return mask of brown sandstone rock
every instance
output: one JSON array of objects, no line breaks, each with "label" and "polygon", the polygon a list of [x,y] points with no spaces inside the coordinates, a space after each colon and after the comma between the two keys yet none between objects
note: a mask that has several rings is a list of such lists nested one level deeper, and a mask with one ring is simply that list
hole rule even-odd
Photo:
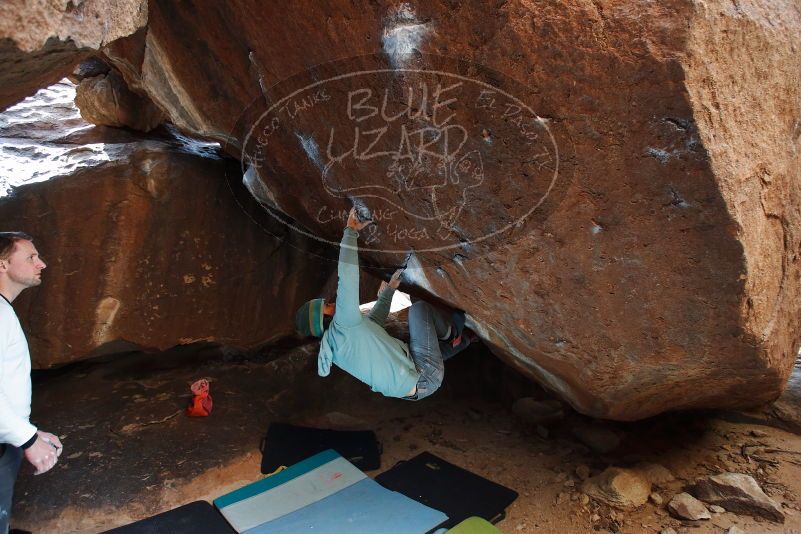
[{"label": "brown sandstone rock", "polygon": [[801,359],[799,359],[794,366],[793,371],[788,381],[787,386],[781,396],[768,408],[773,415],[787,428],[801,434]]},{"label": "brown sandstone rock", "polygon": [[673,497],[667,506],[671,513],[677,517],[684,519],[695,520],[711,519],[711,515],[703,503],[696,499],[688,493],[679,493]]},{"label": "brown sandstone rock", "polygon": [[671,471],[665,467],[659,464],[647,462],[641,462],[631,468],[638,471],[654,485],[658,486],[662,486],[676,479]]},{"label": "brown sandstone rock", "polygon": [[85,169],[79,174],[19,188],[13,198],[0,199],[0,227],[20,228],[32,233],[47,262],[42,286],[21,295],[15,305],[27,332],[35,367],[42,368],[81,359],[97,348],[99,353],[117,349],[119,340],[143,347],[163,349],[196,341],[208,341],[241,347],[255,347],[293,332],[294,309],[306,299],[317,296],[333,271],[331,262],[320,261],[309,255],[293,235],[267,234],[241,211],[224,180],[224,161],[200,157],[160,143],[146,142],[115,148],[113,163]]},{"label": "brown sandstone rock", "polygon": [[82,79],[77,87],[75,101],[84,119],[94,124],[117,127],[126,127],[145,132],[152,130],[166,119],[163,114],[147,97],[136,94],[130,90],[118,72],[112,71],[107,74],[103,74]]},{"label": "brown sandstone rock", "polygon": [[[801,333],[798,244],[801,239],[799,135],[801,16],[791,2],[710,2],[549,4],[436,2],[415,6],[381,1],[365,7],[340,1],[325,7],[310,1],[271,6],[231,0],[195,5],[151,1],[147,31],[114,43],[105,50],[133,88],[144,90],[182,129],[227,143],[227,150],[253,166],[279,216],[286,213],[311,233],[334,242],[340,220],[334,216],[357,202],[383,217],[366,258],[380,265],[399,265],[413,247],[407,283],[468,312],[470,324],[502,359],[554,390],[583,414],[629,421],[673,409],[756,405],[777,398],[789,374]],[[446,109],[469,138],[457,157],[423,160],[417,144],[407,167],[388,156],[360,159],[379,152],[401,154],[402,124],[410,131],[423,125],[441,133]],[[436,120],[430,101],[422,118],[396,120],[369,114],[387,88],[391,110],[403,109],[407,88],[427,87],[430,94],[461,80]],[[248,136],[265,106],[281,102],[279,130],[260,129]],[[359,149],[341,161],[328,158],[346,153],[355,129],[375,131],[388,127],[382,139],[363,138]],[[368,70],[375,74],[344,78],[326,90],[304,91],[308,84]],[[373,99],[348,108],[347,95],[364,89]],[[524,121],[513,110],[516,101],[531,108]],[[378,55],[333,65],[326,62],[362,54]],[[402,69],[436,69],[447,74],[427,75]],[[742,88],[759,87],[759,98],[748,98]],[[459,57],[476,63],[449,62],[439,56]]]},{"label": "brown sandstone rock", "polygon": [[582,491],[591,497],[611,506],[624,509],[630,509],[638,507],[646,503],[651,492],[651,483],[637,471],[615,467],[609,467],[602,473],[585,481],[582,485]]},{"label": "brown sandstone rock", "polygon": [[526,423],[532,425],[538,425],[555,423],[564,419],[565,413],[562,405],[559,401],[551,400],[539,401],[530,397],[524,397],[515,401],[512,406],[513,413]]},{"label": "brown sandstone rock", "polygon": [[[12,195],[0,199],[0,229],[20,229],[32,234],[47,264],[42,285],[23,293],[14,303],[26,331],[35,367],[43,368],[85,358],[91,351],[102,352],[120,349],[119,341],[160,349],[200,340],[242,347],[255,347],[293,332],[294,309],[306,299],[319,296],[335,281],[335,262],[323,259],[326,251],[282,229],[264,215],[241,184],[228,183],[223,160],[214,146],[176,138],[161,130],[157,136],[146,137],[111,128],[94,127],[82,121],[68,96],[73,88],[64,82],[44,93],[42,102],[26,101],[25,105],[0,114],[0,138],[8,151],[1,160],[14,174]],[[376,283],[364,283],[365,296],[374,300]]]},{"label": "brown sandstone rock", "polygon": [[608,453],[616,449],[620,443],[621,437],[618,433],[601,424],[593,423],[577,422],[571,428],[572,434],[592,450],[597,453],[603,454]]},{"label": "brown sandstone rock", "polygon": [[65,77],[79,61],[87,57],[90,52],[117,38],[131,34],[147,22],[147,0],[60,0],[45,2],[33,2],[21,0],[7,0],[0,3],[0,110]]},{"label": "brown sandstone rock", "polygon": [[711,476],[696,483],[693,490],[695,496],[707,503],[721,506],[729,511],[764,517],[775,522],[784,523],[785,516],[781,506],[765,494],[754,479],[748,475],[736,473],[724,473],[717,475]]}]

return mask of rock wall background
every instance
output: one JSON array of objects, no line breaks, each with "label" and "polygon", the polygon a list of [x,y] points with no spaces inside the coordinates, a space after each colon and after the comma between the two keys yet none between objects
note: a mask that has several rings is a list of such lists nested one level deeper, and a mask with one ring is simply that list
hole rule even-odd
[{"label": "rock wall background", "polygon": [[0,111],[43,88],[65,77],[79,61],[85,58],[94,50],[120,37],[131,34],[146,24],[148,4],[146,0],[64,0],[42,1],[10,0],[0,3]]},{"label": "rock wall background", "polygon": [[[294,332],[294,309],[306,300],[325,293],[335,272],[333,261],[323,258],[328,252],[283,229],[262,213],[241,183],[227,180],[226,170],[236,171],[237,163],[222,158],[214,144],[196,142],[165,129],[147,136],[117,129],[91,126],[80,119],[75,108],[62,101],[60,106],[52,105],[59,95],[75,93],[67,82],[44,93],[43,107],[32,101],[0,115],[0,138],[13,139],[17,166],[46,181],[17,185],[8,196],[0,198],[0,228],[21,229],[32,235],[47,264],[41,286],[22,293],[14,304],[27,332],[35,368],[44,368],[79,360],[100,352],[119,350],[121,341],[147,348],[163,349],[200,340],[251,349]],[[377,281],[364,279],[365,300],[375,293]],[[48,159],[45,149],[62,148]]]}]

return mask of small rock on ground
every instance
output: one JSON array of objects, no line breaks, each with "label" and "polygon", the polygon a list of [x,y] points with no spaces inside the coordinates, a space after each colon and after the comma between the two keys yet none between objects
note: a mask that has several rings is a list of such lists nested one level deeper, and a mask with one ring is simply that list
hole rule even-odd
[{"label": "small rock on ground", "polygon": [[571,429],[572,434],[584,444],[596,453],[604,454],[613,451],[620,443],[621,439],[619,435],[611,430],[600,425],[580,424],[575,424]]},{"label": "small rock on ground", "polygon": [[586,465],[582,464],[577,466],[575,470],[576,474],[581,481],[587,480],[590,475],[590,468]]},{"label": "small rock on ground", "polygon": [[609,467],[602,473],[585,481],[582,486],[582,491],[591,497],[608,505],[625,509],[635,508],[646,503],[651,492],[651,483],[638,472],[633,470],[615,467]]},{"label": "small rock on ground", "polygon": [[711,515],[703,503],[687,493],[679,493],[671,499],[667,506],[670,511],[677,517],[684,519],[695,520],[710,519]]},{"label": "small rock on ground", "polygon": [[561,420],[565,417],[563,406],[559,401],[553,400],[538,401],[530,397],[525,397],[519,399],[513,403],[512,409],[513,413],[523,421],[531,425],[542,425],[557,422]]},{"label": "small rock on ground", "polygon": [[640,472],[654,485],[663,485],[676,479],[670,470],[660,464],[643,462],[636,465],[632,468]]},{"label": "small rock on ground", "polygon": [[781,506],[765,494],[754,479],[748,475],[736,473],[725,473],[705,478],[696,483],[692,491],[695,496],[707,503],[721,506],[731,512],[760,516],[775,522],[784,523],[785,516]]}]

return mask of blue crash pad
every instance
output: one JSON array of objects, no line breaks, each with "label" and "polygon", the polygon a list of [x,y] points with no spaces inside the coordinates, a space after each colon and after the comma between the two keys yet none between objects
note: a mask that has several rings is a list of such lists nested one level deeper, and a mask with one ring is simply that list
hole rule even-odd
[{"label": "blue crash pad", "polygon": [[447,519],[446,515],[396,492],[386,489],[371,479],[333,450],[327,450],[289,467],[285,470],[216,499],[214,504],[237,532],[247,534],[294,534],[306,532],[333,534],[350,534],[354,532],[381,532],[385,534],[426,533]]}]

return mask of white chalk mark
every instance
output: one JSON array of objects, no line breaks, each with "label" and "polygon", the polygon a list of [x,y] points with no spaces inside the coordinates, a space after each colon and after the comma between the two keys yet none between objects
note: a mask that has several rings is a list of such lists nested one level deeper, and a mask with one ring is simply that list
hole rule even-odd
[{"label": "white chalk mark", "polygon": [[426,276],[423,267],[414,251],[409,253],[406,269],[404,271],[404,279],[409,283],[420,287],[428,291],[434,293],[433,289]]},{"label": "white chalk mark", "polygon": [[317,168],[321,171],[325,170],[325,166],[320,155],[319,147],[315,141],[311,136],[305,136],[295,131],[295,136],[297,137],[309,159],[314,163]]},{"label": "white chalk mark", "polygon": [[403,3],[390,17],[390,21],[383,30],[382,41],[383,48],[394,68],[400,68],[405,65],[415,49],[419,49],[424,37],[429,31],[428,24],[417,21],[413,8],[407,3]]}]

